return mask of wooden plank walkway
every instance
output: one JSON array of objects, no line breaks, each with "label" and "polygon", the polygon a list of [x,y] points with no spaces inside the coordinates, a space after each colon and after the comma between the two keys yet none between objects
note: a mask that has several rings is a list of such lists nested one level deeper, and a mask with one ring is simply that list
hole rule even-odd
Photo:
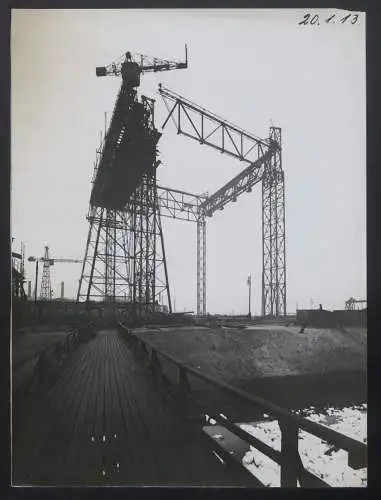
[{"label": "wooden plank walkway", "polygon": [[13,484],[75,485],[112,484],[173,485],[241,485],[253,486],[246,472],[235,471],[220,462],[206,445],[205,438],[200,430],[190,429],[167,402],[150,373],[142,366],[129,346],[121,339],[116,330],[103,330],[91,341],[81,346],[63,366],[60,374],[48,390],[37,400],[26,401],[13,417]]}]

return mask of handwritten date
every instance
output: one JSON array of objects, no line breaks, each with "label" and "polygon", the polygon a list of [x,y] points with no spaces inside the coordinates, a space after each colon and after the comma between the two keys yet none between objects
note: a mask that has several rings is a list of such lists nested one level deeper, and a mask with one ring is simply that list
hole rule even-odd
[{"label": "handwritten date", "polygon": [[[333,24],[338,23],[343,24],[345,23],[354,25],[358,22],[359,14],[348,14],[342,17],[340,17],[334,14],[322,21],[328,24]],[[320,26],[320,18],[318,14],[312,15],[310,13],[306,13],[303,18],[297,25],[305,25],[303,26],[311,25],[315,25]]]}]

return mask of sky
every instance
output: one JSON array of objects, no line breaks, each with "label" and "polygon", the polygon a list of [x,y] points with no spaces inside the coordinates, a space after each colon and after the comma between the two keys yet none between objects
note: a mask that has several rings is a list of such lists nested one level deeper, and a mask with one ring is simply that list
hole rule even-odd
[{"label": "sky", "polygon": [[[11,38],[11,229],[16,252],[25,243],[27,256],[42,256],[47,245],[53,258],[83,259],[88,231],[87,215],[94,162],[106,115],[110,118],[120,84],[117,77],[96,78],[95,67],[109,64],[128,50],[170,60],[183,60],[184,44],[188,45],[189,67],[185,70],[143,75],[139,92],[156,99],[156,125],[160,131],[167,112],[157,89],[159,83],[260,137],[268,138],[270,125],[282,127],[286,202],[287,311],[321,305],[327,309],[341,309],[349,297],[366,298],[366,138],[365,15],[361,13],[356,24],[328,24],[323,21],[333,13],[342,18],[347,12],[334,10],[319,10],[320,26],[300,26],[304,12],[300,10],[110,10],[12,10]],[[207,311],[211,313],[248,313],[247,275],[252,274],[252,314],[261,312],[262,243],[261,238],[261,187],[257,186],[207,221]],[[170,120],[159,143],[161,164],[158,170],[158,184],[195,193],[213,192],[243,169],[243,164],[191,139],[177,135]],[[176,311],[196,310],[196,224],[163,218],[163,225],[170,285]],[[55,298],[60,295],[60,282],[65,281],[65,296],[76,297],[81,264],[57,264],[51,268],[52,285]],[[26,263],[26,279],[34,282],[34,264]]]}]

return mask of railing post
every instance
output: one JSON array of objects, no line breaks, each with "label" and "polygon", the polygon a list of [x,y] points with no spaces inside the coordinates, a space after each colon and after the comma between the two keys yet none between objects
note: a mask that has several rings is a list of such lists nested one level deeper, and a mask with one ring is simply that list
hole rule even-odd
[{"label": "railing post", "polygon": [[161,375],[162,375],[161,371],[161,367],[157,354],[155,350],[151,350],[151,357],[150,362],[151,360],[151,365],[153,373],[158,379],[160,383],[162,382]]},{"label": "railing post", "polygon": [[279,420],[279,424],[281,431],[281,450],[283,462],[281,466],[281,487],[297,487],[298,473],[300,458],[298,448],[298,440],[299,428],[295,423],[289,420]]},{"label": "railing post", "polygon": [[187,394],[191,392],[191,390],[186,371],[183,367],[179,366],[179,385],[181,393],[181,394],[185,396]]}]

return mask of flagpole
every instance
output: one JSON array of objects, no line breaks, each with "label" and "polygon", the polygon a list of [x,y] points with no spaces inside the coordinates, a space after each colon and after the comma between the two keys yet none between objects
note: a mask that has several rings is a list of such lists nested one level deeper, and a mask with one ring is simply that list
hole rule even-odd
[{"label": "flagpole", "polygon": [[251,318],[251,276],[250,274],[248,278],[249,292],[249,318]]}]

